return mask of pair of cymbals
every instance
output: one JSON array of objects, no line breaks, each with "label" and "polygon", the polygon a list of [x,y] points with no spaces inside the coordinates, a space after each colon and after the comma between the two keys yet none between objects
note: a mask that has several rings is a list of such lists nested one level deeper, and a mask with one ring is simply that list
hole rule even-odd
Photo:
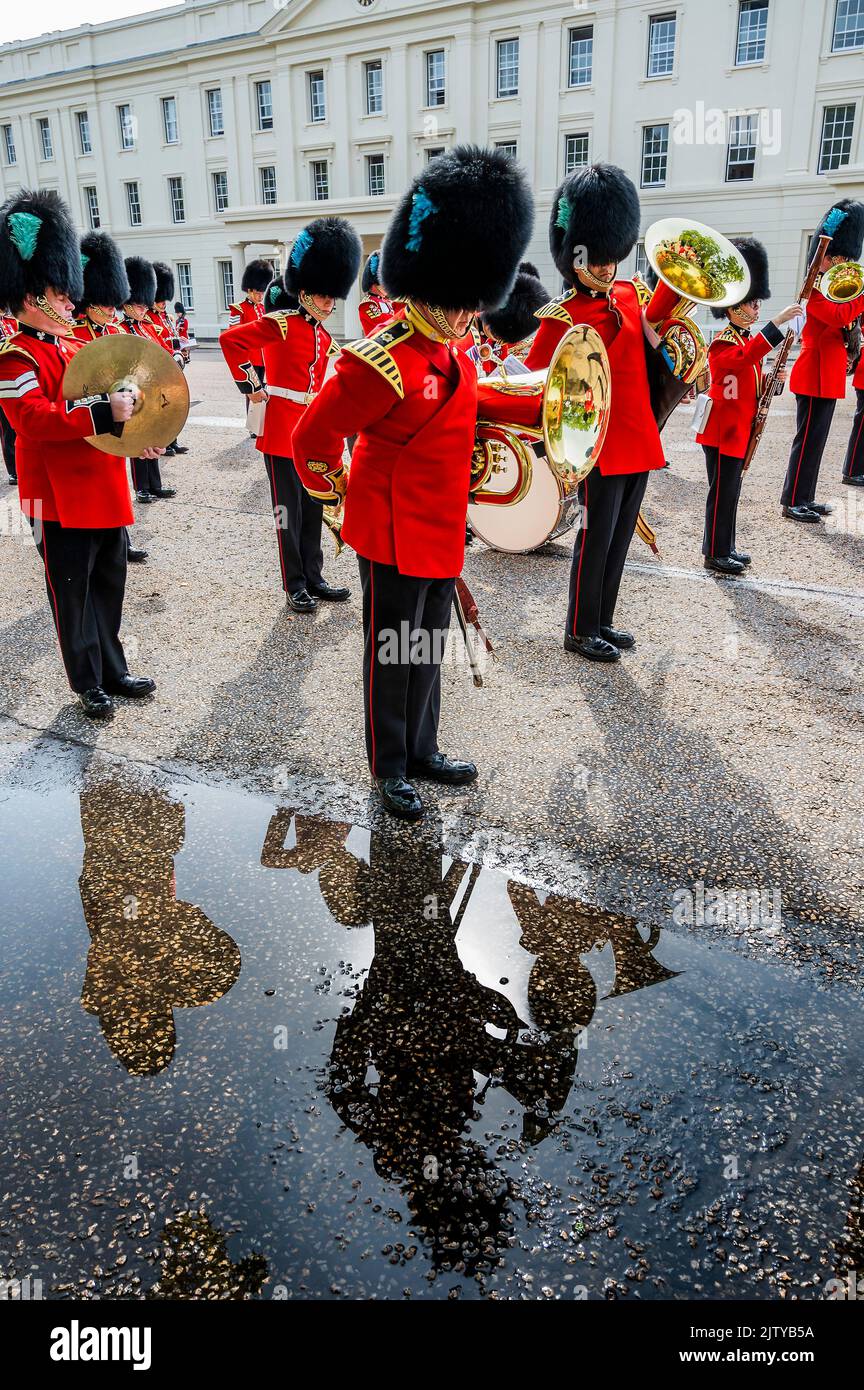
[{"label": "pair of cymbals", "polygon": [[121,435],[103,434],[88,437],[88,442],[101,451],[120,457],[139,457],[147,448],[168,446],[176,439],[187,419],[190,405],[188,387],[182,371],[168,352],[153,340],[126,333],[106,335],[86,344],[74,355],[65,371],[62,388],[64,400],[79,400],[127,389],[137,389],[137,398],[134,413],[124,424]]}]

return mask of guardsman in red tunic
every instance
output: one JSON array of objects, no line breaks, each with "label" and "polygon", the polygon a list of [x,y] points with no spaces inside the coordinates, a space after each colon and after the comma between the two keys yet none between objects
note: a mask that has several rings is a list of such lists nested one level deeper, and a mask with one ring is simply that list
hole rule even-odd
[{"label": "guardsman in red tunic", "polygon": [[[90,231],[81,240],[81,252],[84,286],[84,296],[76,306],[77,321],[73,329],[74,336],[85,344],[99,338],[124,333],[117,311],[128,301],[130,290],[123,259],[118,247],[109,235],[100,231]],[[147,558],[147,551],[132,546],[127,527],[127,563],[143,563]]]},{"label": "guardsman in red tunic", "polygon": [[[168,310],[168,301],[173,299],[175,284],[173,271],[166,263],[154,262],[153,266],[156,277],[156,289],[154,306],[148,318],[156,327],[163,345],[170,353],[180,369],[184,370],[189,358],[188,351],[183,349],[177,325]],[[188,448],[175,439],[165,450],[165,457],[171,457],[188,453]]]},{"label": "guardsman in red tunic", "polygon": [[395,317],[401,317],[405,310],[389,299],[379,279],[380,252],[376,251],[369,256],[364,266],[361,281],[363,296],[358,307],[358,311],[363,335],[368,336]]},{"label": "guardsman in red tunic", "polygon": [[[474,763],[452,760],[439,751],[440,665],[449,627],[456,578],[462,570],[471,461],[477,414],[478,383],[474,363],[454,346],[479,308],[506,300],[532,227],[532,198],[519,167],[501,151],[459,146],[434,160],[417,176],[393,214],[381,254],[381,276],[389,291],[407,301],[405,317],[342,349],[333,375],[294,430],[294,460],[301,480],[319,502],[333,505],[346,496],[342,538],[357,551],[363,592],[364,654],[364,703],[367,755],[385,807],[396,816],[416,821],[424,806],[410,778],[421,777],[452,785],[468,784],[478,776]],[[344,437],[356,432],[349,482],[343,464]]]},{"label": "guardsman in red tunic", "polygon": [[[220,337],[220,346],[238,387],[254,403],[266,400],[263,432],[256,443],[263,454],[270,487],[279,553],[281,581],[289,604],[296,612],[311,613],[319,600],[346,601],[351,591],[332,586],[323,579],[321,539],[323,507],[303,489],[292,459],[292,436],[296,425],[323,385],[329,357],[335,350],[324,324],[339,298],[345,298],[357,277],[361,253],[360,240],[346,219],[329,217],[315,220],[300,232],[292,247],[283,281],[275,280],[265,293],[266,315],[258,321],[226,330]],[[263,354],[266,388],[261,381],[254,362]]]},{"label": "guardsman in red tunic", "polygon": [[[142,257],[126,257],[125,266],[130,288],[130,300],[124,306],[121,326],[124,332],[151,340],[166,348],[164,331],[149,317],[154,306],[156,290],[156,274],[152,263]],[[137,502],[148,505],[159,499],[168,499],[176,496],[176,489],[163,486],[158,454],[149,450],[147,456],[128,460]]]},{"label": "guardsman in red tunic", "polygon": [[131,418],[135,398],[130,391],[72,401],[63,400],[62,385],[66,367],[83,345],[72,335],[73,305],[84,295],[79,241],[68,210],[54,190],[16,194],[0,208],[0,297],[19,318],[20,330],[0,350],[0,398],[16,432],[21,507],[33,527],[34,539],[44,566],[47,592],[69,682],[89,717],[104,717],[114,710],[113,695],[141,698],[156,689],[153,680],[130,676],[119,635],[126,574],[125,526],[133,520],[124,459],[97,450],[87,440],[88,436],[122,432],[123,422]]},{"label": "guardsman in red tunic", "polygon": [[[830,504],[814,501],[819,470],[837,401],[845,397],[847,360],[844,332],[861,313],[864,302],[860,298],[843,303],[833,303],[816,288],[808,298],[800,352],[791,372],[790,386],[797,399],[797,428],[791,451],[781,498],[783,515],[794,520],[813,523],[832,511]],[[864,240],[864,203],[844,198],[827,212],[811,240],[810,257],[814,254],[820,234],[834,232],[822,265],[823,272],[842,260],[859,260]]]},{"label": "guardsman in red tunic", "polygon": [[564,647],[594,661],[617,662],[621,651],[636,645],[632,634],[612,626],[623,569],[650,471],[663,468],[665,461],[658,428],[651,408],[642,311],[634,282],[615,279],[618,263],[629,254],[639,234],[640,212],[638,193],[628,176],[616,166],[597,164],[570,175],[555,194],[550,221],[550,246],[557,269],[572,288],[537,312],[541,323],[525,363],[531,370],[548,366],[560,337],[574,324],[587,323],[599,333],[608,351],[611,374],[611,412],[605,441],[597,463],[578,489],[582,520],[575,540]]},{"label": "guardsman in red tunic", "polygon": [[857,486],[864,486],[864,351],[859,356],[852,379],[852,383],[856,393],[856,409],[852,424],[841,481],[846,485]]},{"label": "guardsman in red tunic", "polygon": [[536,314],[549,300],[548,293],[540,281],[537,269],[529,261],[521,262],[513,289],[506,303],[496,310],[487,310],[481,321],[478,346],[469,349],[469,353],[478,365],[478,372],[484,375],[508,375],[523,369],[524,362],[539,326]]},{"label": "guardsman in red tunic", "polygon": [[[7,469],[8,481],[10,485],[17,485],[17,478],[15,456],[15,433],[11,426],[5,413],[0,406],[0,437],[4,462]],[[17,320],[10,314],[0,313],[0,347],[17,332],[19,326]]]},{"label": "guardsman in red tunic", "polygon": [[[274,277],[274,268],[270,262],[259,258],[252,261],[246,265],[241,282],[245,297],[230,305],[228,328],[256,324],[265,314],[264,293]],[[252,363],[258,377],[263,385],[265,378],[265,370],[263,357],[256,347]],[[247,398],[247,413],[249,403]]]},{"label": "guardsman in red tunic", "polygon": [[785,337],[780,327],[804,312],[799,304],[788,307],[751,336],[751,328],[759,316],[762,300],[770,297],[768,258],[763,244],[749,237],[734,240],[751,273],[747,300],[711,312],[716,319],[728,319],[728,325],[711,343],[708,354],[711,381],[708,396],[711,403],[705,426],[696,437],[705,454],[709,485],[702,550],[705,568],[727,576],[740,575],[752,557],[735,549],[737,508],[740,495],[744,459],[763,387],[762,361],[772,349],[778,347]]}]

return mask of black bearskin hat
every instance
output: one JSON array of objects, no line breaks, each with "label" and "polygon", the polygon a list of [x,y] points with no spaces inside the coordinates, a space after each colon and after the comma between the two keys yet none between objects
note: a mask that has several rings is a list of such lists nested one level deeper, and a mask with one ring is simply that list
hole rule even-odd
[{"label": "black bearskin hat", "polygon": [[265,289],[263,303],[264,313],[279,311],[297,310],[298,300],[296,296],[286,291],[284,281],[281,276],[276,276]]},{"label": "black bearskin hat", "polygon": [[245,266],[241,282],[241,288],[244,292],[249,290],[258,291],[264,291],[273,279],[274,273],[274,267],[270,261],[258,258],[250,262]]},{"label": "black bearskin hat", "polygon": [[175,287],[174,275],[172,269],[163,262],[154,262],[153,267],[156,277],[155,302],[163,303],[173,298]]},{"label": "black bearskin hat", "polygon": [[185,314],[185,307],[181,301],[175,301],[174,306],[174,310],[175,314],[181,315]]},{"label": "black bearskin hat", "polygon": [[102,231],[91,231],[82,238],[80,248],[84,287],[82,298],[75,307],[80,311],[92,305],[120,308],[129,301],[130,288],[122,255],[114,239]]},{"label": "black bearskin hat", "polygon": [[374,251],[367,259],[362,272],[361,287],[364,294],[368,294],[374,284],[381,284],[380,275],[380,251]]},{"label": "black bearskin hat", "polygon": [[729,308],[736,308],[741,304],[756,300],[767,300],[771,295],[769,280],[769,269],[767,253],[763,244],[756,238],[733,238],[732,243],[741,253],[750,272],[750,285],[745,298],[732,305],[721,308],[711,307],[712,316],[716,319],[726,319]]},{"label": "black bearskin hat", "polygon": [[539,326],[535,315],[537,310],[550,301],[550,296],[542,284],[533,265],[524,261],[520,266],[513,289],[508,299],[499,309],[484,314],[484,322],[492,336],[507,344],[519,343],[533,333]]},{"label": "black bearskin hat", "polygon": [[50,287],[77,302],[83,291],[79,238],[67,206],[54,190],[21,191],[8,199],[0,209],[0,301],[14,313],[21,308],[27,295],[40,296]]},{"label": "black bearskin hat", "polygon": [[540,274],[538,269],[533,263],[526,261],[521,261],[518,268],[518,273],[532,276],[536,279],[540,280]]},{"label": "black bearskin hat", "polygon": [[636,187],[626,173],[617,166],[599,163],[574,172],[562,183],[554,198],[550,217],[549,242],[555,265],[568,284],[573,284],[575,275],[573,264],[575,254],[582,250],[585,265],[620,262],[628,256],[638,238],[640,221],[640,205]]},{"label": "black bearskin hat", "polygon": [[156,275],[153,265],[143,257],[134,256],[126,259],[125,266],[130,288],[128,303],[139,304],[152,308],[155,302],[156,292]]},{"label": "black bearskin hat", "polygon": [[332,216],[317,219],[307,225],[297,236],[291,248],[283,282],[287,293],[297,295],[301,291],[342,299],[346,298],[359,272],[362,249],[357,233],[346,219]]},{"label": "black bearskin hat", "polygon": [[381,253],[381,279],[391,297],[416,299],[437,307],[468,310],[498,307],[506,300],[512,288],[520,258],[530,238],[533,225],[533,198],[525,176],[516,162],[503,151],[475,146],[460,146],[434,158],[414,180],[396,208],[390,222]]},{"label": "black bearskin hat", "polygon": [[823,217],[811,240],[808,256],[810,261],[815,253],[819,237],[824,234],[832,234],[832,239],[827,249],[827,254],[831,256],[841,256],[845,259],[856,261],[860,259],[864,242],[864,202],[844,198],[835,204]]}]

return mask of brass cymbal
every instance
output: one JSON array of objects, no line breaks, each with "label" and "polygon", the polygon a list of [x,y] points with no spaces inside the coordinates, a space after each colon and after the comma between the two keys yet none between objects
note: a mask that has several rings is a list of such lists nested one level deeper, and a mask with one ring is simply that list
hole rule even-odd
[{"label": "brass cymbal", "polygon": [[126,333],[103,336],[82,347],[70,361],[63,378],[63,397],[67,400],[77,400],[136,386],[141,393],[132,418],[125,422],[121,435],[107,434],[90,436],[87,441],[101,451],[122,457],[138,457],[147,447],[165,447],[176,438],[186,421],[189,410],[189,390],[183,373],[170,354],[155,341]]}]

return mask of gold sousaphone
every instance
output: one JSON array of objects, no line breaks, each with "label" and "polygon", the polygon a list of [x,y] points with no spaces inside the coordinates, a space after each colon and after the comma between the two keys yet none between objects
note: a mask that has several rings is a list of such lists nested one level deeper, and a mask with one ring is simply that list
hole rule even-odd
[{"label": "gold sousaphone", "polygon": [[103,434],[88,437],[88,442],[101,451],[117,456],[136,458],[147,448],[168,446],[177,437],[189,414],[189,391],[183,372],[168,352],[153,340],[123,333],[103,336],[82,347],[71,360],[64,374],[62,391],[65,400],[80,400],[118,391],[132,391],[136,398],[132,418],[124,423],[121,435]]}]

